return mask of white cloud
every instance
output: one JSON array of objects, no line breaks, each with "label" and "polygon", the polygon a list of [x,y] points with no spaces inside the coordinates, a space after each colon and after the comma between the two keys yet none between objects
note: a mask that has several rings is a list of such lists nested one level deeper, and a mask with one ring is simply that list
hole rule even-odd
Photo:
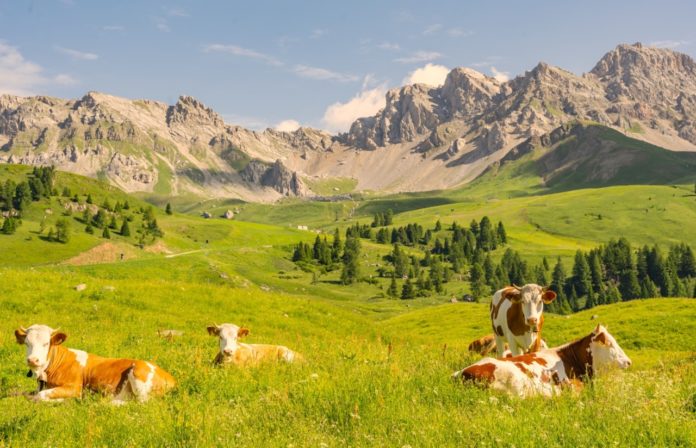
[{"label": "white cloud", "polygon": [[394,59],[395,62],[404,63],[418,63],[429,62],[440,58],[443,56],[441,53],[429,51],[417,51],[411,55],[398,58]]},{"label": "white cloud", "polygon": [[447,34],[451,37],[463,37],[470,36],[474,34],[473,31],[461,29],[462,28],[451,28],[447,30]]},{"label": "white cloud", "polygon": [[425,29],[422,33],[423,35],[427,35],[436,33],[442,30],[444,25],[440,24],[432,24],[425,28]]},{"label": "white cloud", "polygon": [[155,20],[155,25],[158,30],[162,32],[170,32],[171,30],[169,26],[168,21],[165,19],[160,17],[156,17]]},{"label": "white cloud", "polygon": [[353,82],[359,79],[357,76],[335,72],[324,68],[301,65],[295,65],[293,68],[293,72],[299,76],[305,78],[320,80],[333,80],[341,82]]},{"label": "white cloud", "polygon": [[53,84],[62,85],[71,85],[78,82],[68,74],[60,74],[53,77],[48,77],[43,74],[43,68],[39,65],[25,59],[18,49],[0,40],[0,93],[4,93],[23,96],[33,95],[37,87]]},{"label": "white cloud", "polygon": [[673,49],[682,46],[686,45],[690,42],[682,40],[660,40],[654,41],[649,43],[649,46],[653,47]]},{"label": "white cloud", "polygon": [[500,71],[493,66],[490,67],[490,68],[492,76],[497,80],[500,82],[507,82],[509,79],[509,72]]},{"label": "white cloud", "polygon": [[207,53],[214,52],[219,52],[231,54],[237,56],[250,58],[260,60],[270,65],[277,66],[285,65],[282,62],[272,56],[235,45],[215,44],[211,44],[204,47],[203,51]]},{"label": "white cloud", "polygon": [[450,70],[446,66],[429,63],[428,64],[409,73],[402,82],[404,84],[412,84],[421,83],[435,86],[439,86],[443,84]]},{"label": "white cloud", "polygon": [[389,51],[396,51],[400,50],[400,48],[399,44],[388,42],[383,42],[379,44],[376,47],[382,50]]},{"label": "white cloud", "polygon": [[356,119],[361,117],[372,116],[385,106],[386,85],[383,84],[372,89],[364,89],[347,102],[343,103],[337,102],[329,106],[326,110],[322,119],[322,123],[325,129],[331,132],[343,132],[347,131]]},{"label": "white cloud", "polygon": [[329,32],[325,29],[314,29],[311,34],[310,37],[310,38],[315,39],[319,38],[327,34]]},{"label": "white cloud", "polygon": [[171,8],[167,9],[167,15],[175,17],[190,17],[189,13],[185,10],[181,8],[178,8],[174,7],[176,8]]},{"label": "white cloud", "polygon": [[75,60],[96,60],[100,57],[97,54],[93,53],[76,50],[59,46],[54,46],[55,50],[70,57]]},{"label": "white cloud", "polygon": [[301,124],[297,121],[292,119],[287,119],[277,123],[274,127],[275,130],[285,132],[292,132],[300,128]]},{"label": "white cloud", "polygon": [[67,86],[75,85],[79,83],[77,79],[76,79],[70,75],[66,74],[58,74],[52,79],[55,83],[60,85]]}]

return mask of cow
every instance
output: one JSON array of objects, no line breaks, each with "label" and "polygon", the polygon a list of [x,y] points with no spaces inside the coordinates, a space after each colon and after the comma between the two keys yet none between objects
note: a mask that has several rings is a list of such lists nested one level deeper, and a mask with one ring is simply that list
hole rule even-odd
[{"label": "cow", "polygon": [[497,291],[493,296],[490,307],[491,321],[495,338],[498,357],[503,357],[506,341],[513,356],[538,351],[542,346],[541,332],[544,320],[543,313],[544,304],[548,304],[556,300],[556,294],[547,288],[534,284],[528,284],[522,287],[513,285]]},{"label": "cow", "polygon": [[219,351],[213,362],[217,365],[228,364],[232,364],[241,366],[248,365],[253,365],[263,361],[276,361],[278,360],[291,363],[302,358],[299,354],[284,346],[263,344],[248,344],[239,342],[239,338],[249,335],[249,330],[230,323],[208,326],[207,330],[210,335],[219,337]]},{"label": "cow", "polygon": [[558,347],[506,358],[485,358],[462,370],[454,373],[451,377],[465,381],[469,381],[522,398],[537,395],[549,397],[559,394],[563,388],[578,388],[586,381],[613,368],[625,369],[631,365],[631,361],[605,327],[598,325],[589,335],[577,340]]},{"label": "cow", "polygon": [[[485,356],[494,351],[497,351],[497,346],[494,334],[489,334],[473,341],[468,345],[468,352],[475,353]],[[512,356],[507,343],[504,345],[503,357],[507,357]],[[548,348],[546,341],[542,338],[540,342],[540,348]]]},{"label": "cow", "polygon": [[26,345],[26,361],[32,374],[39,381],[39,390],[32,396],[35,401],[62,401],[67,398],[80,398],[85,389],[113,396],[113,404],[123,404],[127,399],[134,398],[141,402],[147,401],[151,396],[161,395],[175,386],[176,382],[170,374],[154,364],[146,361],[128,359],[106,358],[75,349],[66,348],[61,345],[67,338],[66,333],[45,325],[34,324],[27,328],[21,327],[14,331],[17,343]]}]

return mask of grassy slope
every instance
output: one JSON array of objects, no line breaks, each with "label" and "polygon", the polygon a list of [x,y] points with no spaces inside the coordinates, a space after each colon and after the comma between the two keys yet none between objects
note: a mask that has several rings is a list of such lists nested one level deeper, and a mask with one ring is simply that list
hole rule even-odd
[{"label": "grassy slope", "polygon": [[[537,399],[522,402],[450,382],[448,374],[475,360],[464,351],[470,340],[488,332],[485,304],[434,305],[438,300],[424,299],[410,302],[373,298],[374,288],[361,284],[347,288],[331,283],[337,273],[311,286],[311,275],[297,271],[287,259],[289,246],[301,239],[311,241],[315,235],[281,226],[163,214],[157,217],[165,232],[164,244],[180,257],[144,253],[132,261],[86,266],[44,266],[30,270],[12,267],[0,268],[3,285],[3,317],[0,328],[0,444],[73,446],[78,445],[154,446],[267,445],[435,446],[476,443],[482,446],[517,445],[670,446],[696,444],[694,419],[696,370],[690,341],[693,337],[696,308],[690,300],[657,299],[603,307],[567,318],[549,315],[544,334],[552,345],[588,333],[597,322],[606,323],[636,363],[632,369],[596,382],[576,397],[569,394],[552,401]],[[67,345],[97,353],[153,360],[176,375],[180,385],[173,394],[146,404],[114,408],[98,395],[56,406],[37,406],[12,394],[33,388],[32,381],[24,377],[23,350],[13,342],[12,329],[38,321],[61,327],[69,333]],[[623,204],[636,187],[615,188],[499,201],[479,200],[455,203],[448,199],[408,197],[396,223],[458,220],[461,224],[484,214],[505,221],[513,246],[537,254],[571,254],[576,247],[588,247],[596,242],[595,223],[579,211],[586,207],[617,211],[601,221],[628,217],[615,223],[633,239],[669,241],[670,235],[645,235],[645,225],[661,227],[661,219],[643,221],[645,213],[611,204],[612,198]],[[212,321],[229,321],[251,327],[251,342],[283,343],[303,353],[308,362],[297,366],[273,365],[243,370],[210,367],[217,345],[203,328]],[[671,187],[656,187],[655,200],[682,209],[670,218],[685,223],[694,218],[693,198],[676,195]],[[156,330],[170,328],[185,331],[182,337],[171,342],[156,337]],[[103,201],[100,183],[89,184],[96,203]],[[0,234],[0,251],[11,241],[22,241],[17,235],[3,239]],[[73,290],[78,282],[89,285],[84,293]],[[28,262],[37,263],[47,253],[45,249]],[[369,251],[377,256],[388,246],[373,247]],[[531,424],[525,415],[550,424]],[[598,321],[590,321],[589,314],[599,314]],[[94,182],[77,177],[74,182]]]}]

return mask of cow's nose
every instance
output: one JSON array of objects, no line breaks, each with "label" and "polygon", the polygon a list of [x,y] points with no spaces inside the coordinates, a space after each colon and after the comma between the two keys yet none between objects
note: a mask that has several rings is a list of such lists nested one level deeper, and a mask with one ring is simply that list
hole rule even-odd
[{"label": "cow's nose", "polygon": [[223,352],[226,355],[230,355],[234,352],[230,349],[224,349]]},{"label": "cow's nose", "polygon": [[630,367],[632,365],[632,361],[629,359],[627,359],[626,362],[626,367]]},{"label": "cow's nose", "polygon": [[534,318],[528,318],[527,321],[529,325],[536,326],[538,322],[538,319],[533,317]]},{"label": "cow's nose", "polygon": [[28,357],[27,360],[27,364],[31,365],[32,366],[37,366],[39,365],[39,361],[38,358],[34,357]]}]

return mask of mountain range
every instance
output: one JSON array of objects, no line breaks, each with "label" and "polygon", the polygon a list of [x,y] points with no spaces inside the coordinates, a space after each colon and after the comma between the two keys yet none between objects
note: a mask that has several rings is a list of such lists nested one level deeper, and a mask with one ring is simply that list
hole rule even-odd
[{"label": "mountain range", "polygon": [[[224,123],[221,116],[194,98],[182,95],[174,106],[151,100],[131,100],[92,91],[76,101],[43,96],[27,97],[0,95],[0,163],[52,164],[63,170],[106,179],[127,191],[140,191],[163,195],[191,194],[202,197],[236,197],[251,201],[273,201],[285,196],[312,196],[334,179],[353,179],[356,189],[389,192],[434,190],[460,186],[505,163],[514,161],[534,148],[563,144],[569,138],[577,140],[562,158],[548,156],[539,167],[541,177],[551,183],[560,183],[559,172],[570,176],[582,166],[597,166],[592,178],[599,184],[609,181],[644,157],[634,151],[612,152],[620,135],[650,144],[650,151],[663,150],[667,155],[659,169],[668,170],[672,159],[677,166],[691,165],[692,154],[668,156],[673,152],[696,152],[696,62],[687,55],[667,49],[650,48],[639,44],[620,45],[603,56],[590,72],[580,75],[543,63],[505,83],[468,68],[454,68],[440,87],[416,83],[387,91],[385,107],[374,116],[356,119],[348,132],[337,135],[305,127],[289,133],[269,129],[259,132]],[[606,130],[587,131],[588,125]]]}]

